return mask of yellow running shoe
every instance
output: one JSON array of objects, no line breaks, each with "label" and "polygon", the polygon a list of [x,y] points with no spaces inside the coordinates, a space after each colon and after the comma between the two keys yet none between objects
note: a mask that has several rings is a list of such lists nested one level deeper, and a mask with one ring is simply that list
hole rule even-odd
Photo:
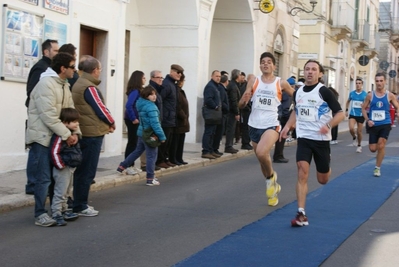
[{"label": "yellow running shoe", "polygon": [[268,198],[272,198],[276,196],[281,190],[281,186],[277,183],[277,174],[278,173],[274,172],[272,178],[268,179],[266,179],[266,195]]},{"label": "yellow running shoe", "polygon": [[268,199],[268,205],[271,206],[276,206],[279,202],[279,200],[276,194],[274,197]]}]

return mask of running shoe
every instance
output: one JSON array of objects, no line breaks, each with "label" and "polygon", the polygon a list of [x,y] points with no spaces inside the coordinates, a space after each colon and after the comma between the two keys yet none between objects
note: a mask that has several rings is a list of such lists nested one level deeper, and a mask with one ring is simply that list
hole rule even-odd
[{"label": "running shoe", "polygon": [[[138,173],[139,172],[136,168],[132,167],[128,167],[127,169],[126,167],[126,174],[130,175],[134,175]],[[121,167],[120,165],[119,168]]]},{"label": "running shoe", "polygon": [[274,206],[278,205],[279,201],[278,196],[277,198],[277,193],[274,197],[270,198],[268,198],[268,205],[270,206]]},{"label": "running shoe", "polygon": [[277,182],[277,174],[278,173],[274,172],[272,177],[270,179],[266,179],[266,195],[268,198],[272,198],[276,197],[277,194],[281,191],[281,187]]},{"label": "running shoe", "polygon": [[357,140],[357,136],[356,134],[354,138],[353,136],[353,140],[352,144],[353,146],[357,146],[358,144]]},{"label": "running shoe", "polygon": [[79,216],[89,217],[93,217],[98,215],[99,213],[100,212],[89,207],[88,208],[79,212],[78,211]]},{"label": "running shoe", "polygon": [[35,225],[46,227],[49,227],[57,224],[57,222],[53,219],[46,213],[44,213],[39,216],[35,218]]},{"label": "running shoe", "polygon": [[376,177],[380,177],[381,176],[380,169],[379,168],[375,168],[373,174],[374,172],[374,176]]},{"label": "running shoe", "polygon": [[362,147],[360,146],[358,146],[356,150],[356,153],[361,153],[362,151]]},{"label": "running shoe", "polygon": [[307,216],[303,213],[298,211],[296,216],[292,221],[291,219],[291,224],[293,227],[297,227],[308,226],[309,224]]},{"label": "running shoe", "polygon": [[146,185],[149,186],[153,186],[160,185],[160,183],[157,178],[153,178],[155,179],[147,179]]}]

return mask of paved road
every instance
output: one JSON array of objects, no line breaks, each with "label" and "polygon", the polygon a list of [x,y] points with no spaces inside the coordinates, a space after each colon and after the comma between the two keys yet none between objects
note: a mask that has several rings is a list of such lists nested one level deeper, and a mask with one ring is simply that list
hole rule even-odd
[{"label": "paved road", "polygon": [[[0,213],[0,252],[2,266],[90,266],[171,266],[227,235],[281,207],[295,200],[296,167],[294,163],[295,147],[286,147],[285,154],[291,161],[287,164],[275,164],[283,190],[280,195],[280,204],[275,208],[267,207],[264,192],[264,181],[261,177],[257,161],[253,155],[235,160],[161,177],[161,187],[146,187],[142,181],[92,193],[91,202],[100,212],[100,216],[92,218],[80,218],[64,227],[43,228],[33,225],[32,207],[23,208],[9,212]],[[367,259],[367,264],[378,260],[377,250],[388,252],[377,245],[383,242],[373,243],[382,235],[369,230],[382,229],[387,234],[399,231],[397,210],[393,209],[391,199],[375,214],[378,221],[370,220],[351,236],[323,266],[395,266],[395,265],[361,264],[362,260]],[[339,139],[344,140],[332,148],[332,156],[333,178],[374,157],[364,146],[364,153],[356,154],[353,147],[349,147],[350,138],[348,133],[341,133]],[[397,156],[398,149],[394,142],[398,142],[399,131],[394,129],[391,140],[392,146],[387,149],[387,156]],[[313,167],[308,191],[318,188]],[[398,199],[395,193],[392,199]]]}]

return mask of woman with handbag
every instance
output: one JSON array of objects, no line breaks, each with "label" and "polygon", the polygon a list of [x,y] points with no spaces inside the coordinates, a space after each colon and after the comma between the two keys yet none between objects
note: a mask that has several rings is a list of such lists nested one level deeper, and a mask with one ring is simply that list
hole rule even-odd
[{"label": "woman with handbag", "polygon": [[117,168],[117,172],[121,173],[125,173],[127,168],[145,151],[147,160],[146,167],[147,176],[146,186],[160,185],[159,181],[154,177],[155,167],[158,151],[158,146],[166,140],[166,137],[162,129],[159,118],[160,113],[154,102],[156,99],[156,90],[151,86],[146,86],[141,92],[140,97],[137,101],[136,106],[139,116],[139,125],[137,133],[138,137],[138,142],[135,150],[130,154],[127,157],[124,161],[120,163],[119,167]]}]

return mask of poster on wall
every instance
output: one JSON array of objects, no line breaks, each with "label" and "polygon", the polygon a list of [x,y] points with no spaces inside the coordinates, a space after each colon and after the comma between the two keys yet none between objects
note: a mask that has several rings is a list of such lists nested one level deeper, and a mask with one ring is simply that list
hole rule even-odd
[{"label": "poster on wall", "polygon": [[41,47],[43,32],[43,19],[44,15],[35,14],[15,8],[7,6],[3,6],[3,23],[1,43],[1,61],[0,68],[1,80],[8,80],[20,82],[26,82],[30,69],[41,57]]},{"label": "poster on wall", "polygon": [[67,15],[68,15],[69,11],[69,0],[44,0],[43,3],[44,8],[57,12]]},{"label": "poster on wall", "polygon": [[20,0],[20,1],[24,2],[34,5],[38,6],[36,5],[38,5],[38,1],[40,0]]},{"label": "poster on wall", "polygon": [[67,35],[67,25],[46,19],[45,18],[44,27],[44,39],[50,39],[57,40],[59,45],[60,46],[61,46],[66,43]]}]

